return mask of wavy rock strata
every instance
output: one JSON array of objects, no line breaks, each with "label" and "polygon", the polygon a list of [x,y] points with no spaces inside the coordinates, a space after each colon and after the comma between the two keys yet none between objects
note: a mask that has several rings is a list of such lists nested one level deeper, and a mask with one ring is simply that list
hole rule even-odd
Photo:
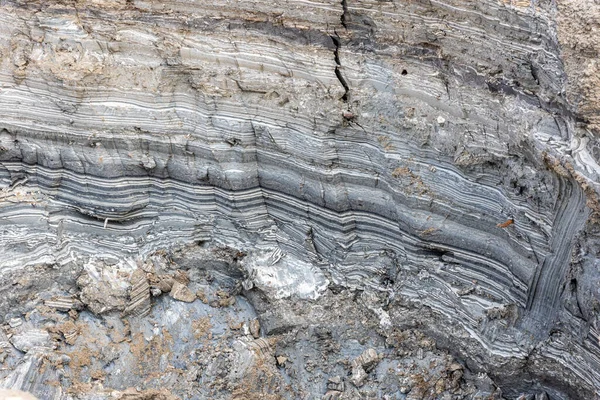
[{"label": "wavy rock strata", "polygon": [[[486,371],[509,397],[538,387],[552,398],[591,398],[600,386],[597,199],[598,179],[594,93],[598,83],[589,77],[593,54],[583,69],[573,59],[576,15],[560,8],[582,6],[592,1],[568,2],[557,9],[553,2],[491,1],[253,1],[212,5],[197,1],[0,1],[0,176],[2,183],[0,218],[0,276],[6,285],[30,266],[49,265],[72,286],[82,270],[89,282],[111,273],[118,282],[118,268],[99,273],[90,263],[96,259],[132,272],[154,253],[197,242],[208,248],[230,248],[244,254],[240,261],[216,263],[214,271],[243,281],[245,292],[259,291],[270,299],[317,299],[327,291],[347,289],[376,293],[386,307],[371,307],[384,332],[417,327],[465,362],[471,371]],[[97,314],[111,309],[143,316],[149,312],[149,285],[138,272],[131,297],[126,282],[110,288],[113,303],[95,303]],[[3,310],[5,314],[19,301],[9,296]],[[69,289],[49,286],[46,292]]]}]

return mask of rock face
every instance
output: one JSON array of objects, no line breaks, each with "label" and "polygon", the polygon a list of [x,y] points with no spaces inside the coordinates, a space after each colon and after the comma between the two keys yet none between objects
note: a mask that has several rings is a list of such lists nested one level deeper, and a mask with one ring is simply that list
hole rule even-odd
[{"label": "rock face", "polygon": [[[0,6],[0,285],[6,335],[14,337],[23,327],[12,327],[8,321],[27,317],[27,329],[51,331],[54,346],[74,346],[76,362],[55,361],[54,370],[42,368],[43,360],[61,353],[50,346],[8,350],[7,368],[0,370],[0,386],[29,390],[40,398],[90,397],[154,398],[134,391],[173,388],[175,395],[190,398],[250,398],[275,393],[285,399],[316,392],[334,399],[385,395],[412,398],[472,398],[478,394],[515,398],[524,393],[556,399],[592,399],[600,389],[599,164],[598,5],[591,0],[553,1],[388,1],[352,0],[208,2],[203,1],[81,0],[51,2],[2,0]],[[351,362],[368,349],[380,358],[373,372],[360,366],[360,386],[334,377],[351,375]],[[165,357],[152,353],[155,370],[142,364],[127,378],[117,377],[122,370],[130,371],[158,338],[166,343]],[[207,318],[203,306],[225,311],[214,330],[177,317],[177,312]],[[167,358],[192,349],[169,329],[206,346],[210,360]],[[404,371],[406,382],[388,375],[387,368],[405,371],[401,359],[427,372],[426,376]],[[64,343],[61,325],[79,324]],[[57,297],[85,307],[57,304]],[[409,337],[422,337],[412,345],[401,344]],[[221,345],[236,350],[235,356],[221,351]],[[247,328],[258,317],[260,330]],[[183,375],[189,386],[174,384]],[[229,324],[231,316],[247,322]],[[309,364],[302,353],[316,356]]]}]

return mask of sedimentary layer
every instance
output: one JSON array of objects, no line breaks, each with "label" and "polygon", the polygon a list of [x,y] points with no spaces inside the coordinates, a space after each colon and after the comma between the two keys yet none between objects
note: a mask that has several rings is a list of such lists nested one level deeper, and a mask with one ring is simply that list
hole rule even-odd
[{"label": "sedimentary layer", "polygon": [[317,299],[328,287],[372,291],[387,298],[389,326],[418,325],[465,360],[473,370],[486,371],[511,395],[535,386],[558,398],[590,398],[600,385],[597,308],[596,227],[598,168],[590,107],[570,98],[577,75],[568,76],[572,63],[560,39],[570,28],[555,22],[562,11],[549,2],[443,1],[385,2],[376,1],[248,2],[214,5],[191,1],[0,2],[0,176],[3,186],[0,213],[0,276],[12,276],[30,265],[45,264],[66,270],[94,258],[135,262],[159,251],[197,242],[233,248],[248,254],[242,263],[250,285],[276,299],[294,297]]}]

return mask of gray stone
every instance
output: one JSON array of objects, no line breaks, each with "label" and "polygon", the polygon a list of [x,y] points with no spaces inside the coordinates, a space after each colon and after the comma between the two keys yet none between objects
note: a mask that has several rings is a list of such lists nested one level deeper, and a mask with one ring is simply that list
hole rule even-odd
[{"label": "gray stone", "polygon": [[42,329],[27,329],[13,335],[10,339],[10,343],[17,349],[24,352],[27,352],[35,348],[48,348],[51,346],[50,337],[47,331]]}]

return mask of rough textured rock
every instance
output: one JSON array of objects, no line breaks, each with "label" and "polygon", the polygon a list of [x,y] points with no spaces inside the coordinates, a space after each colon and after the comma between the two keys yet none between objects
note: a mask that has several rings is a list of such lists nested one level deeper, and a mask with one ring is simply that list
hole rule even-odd
[{"label": "rough textured rock", "polygon": [[[600,387],[599,150],[598,3],[591,0],[546,1],[486,0],[397,1],[353,0],[206,2],[194,0],[101,0],[45,1],[0,0],[0,295],[3,320],[0,387],[26,389],[41,398],[85,398],[306,398],[317,393],[328,398],[517,398],[521,395],[565,399],[593,399]],[[352,363],[369,348],[378,354],[380,361],[351,384]],[[29,329],[45,337],[43,346],[19,346]],[[189,303],[175,301],[161,293],[182,294]]]}]

